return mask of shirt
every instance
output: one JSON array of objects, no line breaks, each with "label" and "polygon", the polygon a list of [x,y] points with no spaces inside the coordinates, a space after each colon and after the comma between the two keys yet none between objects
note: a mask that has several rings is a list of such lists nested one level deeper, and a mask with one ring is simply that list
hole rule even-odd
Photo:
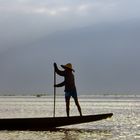
[{"label": "shirt", "polygon": [[64,81],[61,83],[57,84],[57,87],[60,87],[65,86],[65,90],[63,91],[67,92],[71,91],[76,90],[75,81],[74,76],[71,70],[65,70],[63,71],[59,70],[57,66],[55,66],[55,70],[57,74],[64,77]]}]

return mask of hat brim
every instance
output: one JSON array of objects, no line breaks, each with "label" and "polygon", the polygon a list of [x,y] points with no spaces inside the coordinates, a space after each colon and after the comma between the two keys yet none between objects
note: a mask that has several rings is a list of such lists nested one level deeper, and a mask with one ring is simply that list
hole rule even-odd
[{"label": "hat brim", "polygon": [[74,73],[75,71],[76,70],[66,67],[65,65],[61,65],[61,67],[65,69],[69,69],[73,71]]}]

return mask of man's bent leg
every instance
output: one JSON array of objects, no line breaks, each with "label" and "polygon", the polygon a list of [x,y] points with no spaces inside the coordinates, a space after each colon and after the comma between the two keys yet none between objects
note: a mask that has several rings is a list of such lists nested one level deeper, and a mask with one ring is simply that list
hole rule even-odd
[{"label": "man's bent leg", "polygon": [[78,101],[78,98],[74,98],[75,103],[77,107],[80,114],[81,117],[82,115],[82,113],[81,108]]}]

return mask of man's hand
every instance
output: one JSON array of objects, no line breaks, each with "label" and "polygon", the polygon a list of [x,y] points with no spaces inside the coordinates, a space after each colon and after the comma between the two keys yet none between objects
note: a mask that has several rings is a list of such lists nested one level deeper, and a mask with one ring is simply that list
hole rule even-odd
[{"label": "man's hand", "polygon": [[57,85],[54,85],[54,87],[57,87]]},{"label": "man's hand", "polygon": [[57,65],[54,61],[54,67],[58,66]]}]

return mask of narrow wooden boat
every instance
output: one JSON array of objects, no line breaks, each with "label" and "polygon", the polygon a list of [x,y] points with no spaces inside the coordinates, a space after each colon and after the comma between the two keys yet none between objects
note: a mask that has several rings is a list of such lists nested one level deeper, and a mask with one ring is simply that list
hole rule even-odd
[{"label": "narrow wooden boat", "polygon": [[0,119],[0,130],[34,130],[38,131],[45,130],[50,130],[55,128],[58,127],[70,125],[85,123],[96,121],[97,121],[111,117],[112,117],[113,113],[110,113],[106,114],[90,115],[80,116],[62,117],[58,117],[40,118],[8,118]]}]

